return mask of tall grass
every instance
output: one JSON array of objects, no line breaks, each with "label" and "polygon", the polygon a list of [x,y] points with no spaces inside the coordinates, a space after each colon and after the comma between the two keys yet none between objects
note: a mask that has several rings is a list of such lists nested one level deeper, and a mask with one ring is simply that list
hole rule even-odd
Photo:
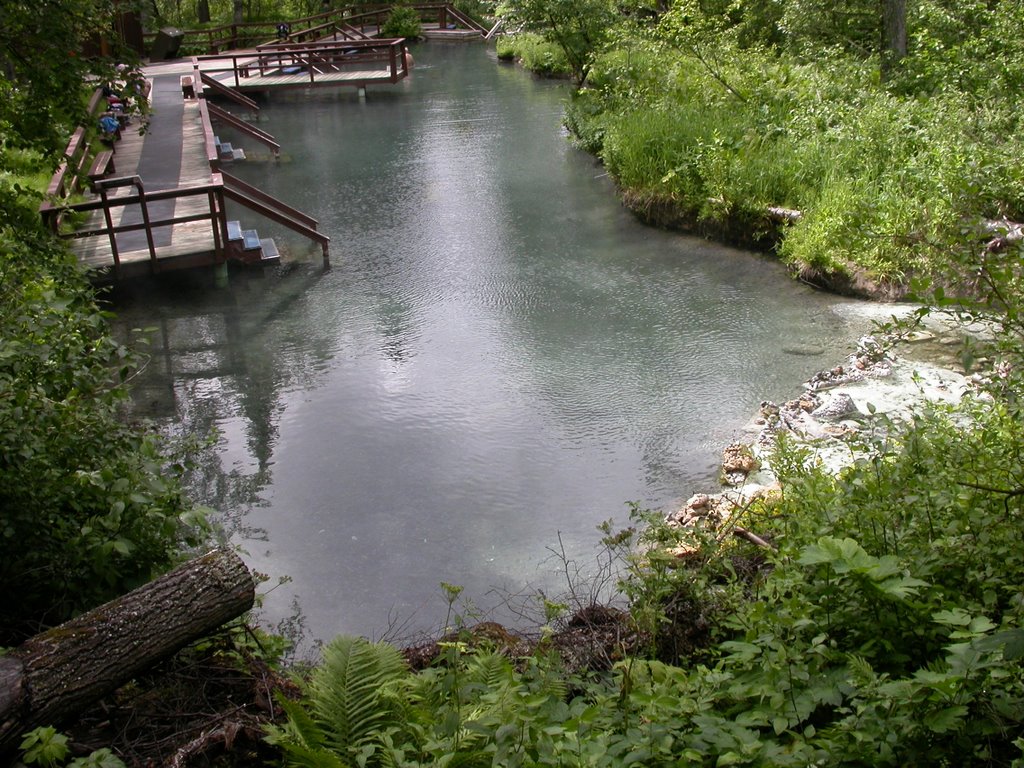
[{"label": "tall grass", "polygon": [[524,32],[513,35],[502,35],[497,41],[497,54],[500,59],[514,59],[520,62],[524,67],[537,74],[549,77],[568,77],[571,71],[568,62],[562,49],[537,34]]},{"label": "tall grass", "polygon": [[682,51],[661,49],[655,58],[621,48],[604,56],[595,67],[594,92],[575,100],[566,122],[584,146],[599,154],[620,186],[631,196],[662,201],[720,224],[755,221],[771,205],[801,210],[801,222],[785,231],[779,253],[787,262],[829,272],[861,274],[878,281],[905,281],[909,276],[942,269],[952,250],[963,247],[963,229],[981,219],[1024,217],[1024,171],[1018,161],[1023,142],[1017,117],[1007,105],[989,101],[978,107],[950,93],[923,99],[884,90],[856,63],[828,60],[813,67],[758,53],[735,51],[735,62],[715,70]]}]

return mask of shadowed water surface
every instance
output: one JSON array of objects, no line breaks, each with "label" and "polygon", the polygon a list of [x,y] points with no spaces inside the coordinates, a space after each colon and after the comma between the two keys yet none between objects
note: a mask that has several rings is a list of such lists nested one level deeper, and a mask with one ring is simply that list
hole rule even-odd
[{"label": "shadowed water surface", "polygon": [[215,507],[255,568],[293,581],[269,594],[266,613],[272,621],[289,615],[296,594],[313,636],[326,639],[341,631],[380,636],[396,618],[407,620],[402,632],[434,627],[445,618],[440,581],[461,585],[481,609],[500,602],[498,591],[556,593],[566,585],[548,550],[561,539],[569,555],[588,568],[603,519],[626,522],[627,500],[664,510],[713,483],[722,446],[737,436],[763,399],[788,399],[808,375],[837,361],[869,325],[856,304],[823,295],[790,280],[776,263],[711,243],[645,228],[620,207],[601,166],[569,145],[559,124],[565,87],[495,62],[485,46],[432,44],[418,47],[413,78],[391,89],[373,88],[364,104],[351,92],[276,95],[264,106],[260,124],[285,146],[281,163],[252,159],[231,171],[316,217],[332,239],[332,271],[321,274],[306,245],[274,232],[293,269],[235,280],[226,292],[177,283],[138,291],[119,300],[124,327],[152,325],[152,358],[137,391],[138,407],[175,432],[202,434],[215,426],[220,436],[203,454],[191,487],[198,500]]}]

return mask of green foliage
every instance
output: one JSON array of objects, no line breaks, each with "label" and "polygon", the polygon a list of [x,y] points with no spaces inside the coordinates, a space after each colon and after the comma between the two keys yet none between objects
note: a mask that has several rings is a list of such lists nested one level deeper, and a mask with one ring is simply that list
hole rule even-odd
[{"label": "green foliage", "polygon": [[[963,233],[979,220],[1024,217],[1022,171],[1015,159],[1022,150],[1017,112],[995,96],[994,87],[1015,88],[1024,70],[1024,51],[999,58],[992,47],[1000,38],[992,29],[1009,31],[1024,22],[1019,4],[968,5],[952,10],[929,3],[920,4],[911,20],[915,47],[884,85],[877,82],[876,59],[849,53],[861,44],[833,45],[839,37],[858,42],[866,32],[849,28],[833,36],[841,14],[833,9],[795,21],[811,4],[794,1],[777,4],[776,14],[764,3],[675,3],[652,32],[622,25],[594,61],[587,93],[570,104],[565,122],[581,146],[600,155],[629,200],[669,205],[684,215],[718,223],[720,229],[760,230],[769,226],[767,211],[771,205],[801,211],[799,223],[781,230],[780,256],[799,269],[866,277],[875,283],[905,285],[914,277],[947,275],[966,247],[979,248],[976,228],[972,247]],[[845,23],[876,27],[875,10],[857,7]],[[758,38],[747,22],[772,17],[774,31]],[[813,62],[801,57],[813,47]]]},{"label": "green foliage", "polygon": [[271,730],[270,741],[281,746],[293,765],[336,765],[365,764],[368,758],[385,747],[391,734],[401,722],[398,702],[388,692],[407,672],[402,656],[391,645],[373,644],[359,638],[340,636],[325,648],[323,664],[313,673],[308,692],[312,706],[309,715],[299,706],[286,701],[281,702],[289,716],[288,725]]},{"label": "green foliage", "polygon": [[203,519],[186,503],[177,480],[182,465],[159,440],[123,420],[123,407],[133,362],[126,348],[109,336],[105,317],[96,307],[90,289],[72,261],[40,228],[33,196],[17,183],[0,187],[5,199],[0,227],[0,456],[0,580],[6,587],[0,601],[1,642],[10,642],[116,596],[149,579],[155,571],[169,566],[182,547],[197,542],[203,530]]},{"label": "green foliage", "polygon": [[23,760],[28,765],[38,765],[47,767],[61,765],[69,754],[68,739],[66,735],[57,732],[55,728],[48,726],[34,729],[25,735],[20,747],[23,753]]},{"label": "green foliage", "polygon": [[561,48],[537,34],[522,32],[512,36],[504,35],[498,39],[497,54],[502,59],[515,59],[527,69],[537,74],[548,77],[567,76],[570,72],[569,64]]},{"label": "green foliage", "polygon": [[125,768],[125,763],[107,748],[102,748],[91,752],[88,756],[75,758],[67,762],[70,752],[67,735],[58,732],[51,726],[36,728],[26,734],[20,746],[23,763],[30,766],[36,765],[45,768],[58,768],[66,764],[68,768]]},{"label": "green foliage", "polygon": [[387,38],[404,38],[415,39],[419,37],[422,31],[422,25],[418,11],[411,7],[401,6],[393,9],[380,29],[381,36]]},{"label": "green foliage", "polygon": [[[61,150],[75,126],[86,122],[86,103],[92,89],[85,84],[96,80],[111,81],[121,76],[114,65],[133,62],[132,52],[120,49],[116,40],[106,33],[113,26],[114,3],[109,0],[55,0],[42,7],[27,3],[5,3],[4,22],[0,30],[0,59],[4,64],[0,78],[0,132],[6,144],[30,147],[51,153]],[[109,59],[89,53],[100,35],[107,37],[113,49]]]},{"label": "green foliage", "polygon": [[577,86],[581,87],[586,83],[591,67],[593,57],[604,46],[616,17],[615,6],[608,0],[506,0],[497,8],[497,13],[511,27],[519,27],[542,36],[544,40],[557,46],[561,51]]},{"label": "green foliage", "polygon": [[[611,673],[569,680],[551,656],[539,655],[514,667],[509,660],[452,641],[436,666],[415,675],[405,670],[365,696],[365,704],[385,718],[384,739],[355,758],[362,765],[468,764],[541,766],[698,765],[800,766],[1011,765],[1022,758],[1021,728],[1024,724],[1024,546],[1019,522],[1024,506],[1020,410],[984,395],[960,406],[923,409],[911,423],[865,432],[857,463],[836,474],[815,465],[811,452],[781,442],[771,462],[784,481],[784,493],[758,521],[758,530],[778,546],[772,554],[727,543],[717,536],[667,527],[656,515],[633,507],[635,527],[618,533],[604,525],[604,547],[626,565],[621,589],[628,600],[637,634],[653,639],[645,654],[619,662]],[[310,710],[318,717],[335,681],[323,674],[305,706],[289,711],[296,729]],[[688,621],[708,624],[700,648],[666,645]],[[681,543],[693,552],[684,565],[664,551]],[[1019,387],[1023,382],[1006,377],[1000,387]]]}]

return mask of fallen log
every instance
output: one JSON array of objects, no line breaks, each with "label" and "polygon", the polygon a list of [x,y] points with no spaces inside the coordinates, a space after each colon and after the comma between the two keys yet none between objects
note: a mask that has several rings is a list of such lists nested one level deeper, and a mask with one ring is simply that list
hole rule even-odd
[{"label": "fallen log", "polygon": [[246,566],[236,554],[222,548],[188,562],[132,592],[32,638],[0,659],[0,755],[17,746],[25,732],[42,725],[58,725],[183,647],[252,608],[256,586]]}]

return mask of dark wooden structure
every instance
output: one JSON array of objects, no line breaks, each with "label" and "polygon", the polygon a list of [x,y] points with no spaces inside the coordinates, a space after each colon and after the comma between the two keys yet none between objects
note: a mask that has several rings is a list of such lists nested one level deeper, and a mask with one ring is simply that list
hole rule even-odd
[{"label": "dark wooden structure", "polygon": [[362,88],[372,84],[393,84],[408,76],[410,71],[405,39],[399,38],[380,40],[358,39],[274,43],[258,46],[255,50],[194,57],[192,62],[205,84],[210,78],[237,91],[270,91],[278,89],[350,86]]},{"label": "dark wooden structure", "polygon": [[[190,50],[200,49],[211,55],[244,48],[251,48],[278,40],[277,24],[285,23],[291,28],[286,40],[300,42],[326,38],[325,29],[332,25],[345,30],[347,34],[365,37],[375,36],[394,8],[391,4],[376,5],[352,5],[297,19],[239,23],[198,30],[184,30],[183,46]],[[482,37],[489,31],[476,20],[448,3],[415,3],[410,6],[419,13],[427,35],[448,32],[454,37]],[[147,44],[151,45],[157,34],[146,35]]]},{"label": "dark wooden structure", "polygon": [[[256,113],[260,106],[243,92],[297,88],[356,87],[362,96],[370,84],[394,84],[410,75],[411,60],[404,39],[371,39],[393,10],[391,5],[350,7],[288,22],[286,35],[277,38],[277,22],[236,25],[183,33],[183,44],[204,46],[213,53],[192,58],[190,71],[161,76],[152,120],[160,120],[160,132],[150,129],[145,138],[127,130],[113,148],[97,147],[85,127],[76,130],[40,209],[45,224],[62,237],[99,282],[195,267],[226,267],[226,263],[273,264],[279,259],[276,243],[240,226],[228,213],[229,202],[277,223],[320,245],[325,268],[329,265],[329,236],[319,231],[316,220],[225,172],[222,164],[245,157],[242,151],[219,139],[213,128],[214,120],[269,148],[275,159],[282,149],[273,136],[204,98],[209,94],[229,99]],[[412,5],[435,31],[483,37],[487,29],[449,4]],[[154,133],[161,133],[161,152],[181,157],[177,182],[152,184],[140,165],[145,142],[154,143]],[[160,177],[173,163],[150,163],[147,169]],[[217,54],[217,50],[251,44],[250,50]],[[86,200],[70,202],[80,193]]]},{"label": "dark wooden structure", "polygon": [[[244,229],[229,215],[229,202],[282,225],[321,246],[324,267],[329,266],[329,236],[319,231],[316,220],[223,171],[226,145],[214,133],[212,121],[216,118],[268,146],[275,157],[281,148],[271,135],[200,98],[182,99],[178,76],[170,76],[159,90],[161,99],[177,99],[181,107],[177,125],[161,124],[163,141],[172,143],[182,154],[176,182],[153,185],[137,170],[144,142],[157,140],[152,129],[145,135],[126,130],[113,149],[91,147],[85,127],[77,129],[66,151],[66,157],[51,182],[40,212],[45,223],[64,239],[98,283],[176,270],[225,265],[230,262],[253,265],[273,264],[280,259],[275,242],[259,238],[253,229]],[[245,107],[258,110],[258,106],[247,97],[232,91]],[[70,202],[73,195],[85,195],[83,202]]]}]

